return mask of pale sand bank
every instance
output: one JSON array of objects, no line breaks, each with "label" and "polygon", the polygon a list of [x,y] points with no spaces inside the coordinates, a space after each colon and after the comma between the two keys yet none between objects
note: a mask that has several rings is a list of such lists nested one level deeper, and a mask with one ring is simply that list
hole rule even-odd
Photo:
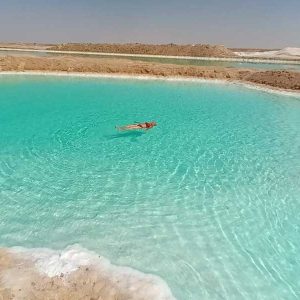
[{"label": "pale sand bank", "polygon": [[72,300],[83,299],[120,300],[130,299],[135,300],[171,300],[175,299],[167,285],[163,280],[156,276],[139,272],[130,268],[124,267],[114,266],[105,258],[78,246],[71,246],[62,251],[56,251],[48,249],[0,248],[0,299],[8,300],[13,299],[19,300],[24,299],[33,299],[37,300],[48,299]]},{"label": "pale sand bank", "polygon": [[287,47],[279,50],[259,51],[240,51],[234,52],[236,55],[244,57],[250,57],[265,58],[284,59],[300,59],[300,48],[292,47]]},{"label": "pale sand bank", "polygon": [[54,72],[81,73],[139,76],[170,77],[174,77],[200,79],[225,80],[232,81],[241,81],[245,83],[257,84],[268,88],[283,89],[297,92],[300,91],[300,72],[282,71],[259,71],[251,69],[244,69],[215,67],[193,66],[167,64],[137,61],[122,59],[118,59],[79,57],[71,57],[67,56],[55,57],[5,56],[0,58],[0,72],[15,71],[22,72],[27,71]]}]

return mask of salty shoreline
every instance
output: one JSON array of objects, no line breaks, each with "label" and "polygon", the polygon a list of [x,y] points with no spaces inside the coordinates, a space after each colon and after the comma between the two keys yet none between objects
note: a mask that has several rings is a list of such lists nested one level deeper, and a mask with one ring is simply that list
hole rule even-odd
[{"label": "salty shoreline", "polygon": [[34,72],[51,73],[55,74],[59,73],[72,74],[81,74],[91,76],[102,76],[106,75],[157,78],[172,80],[197,80],[201,79],[218,80],[222,80],[230,82],[236,82],[259,86],[264,88],[296,93],[300,91],[300,73],[287,71],[261,71],[245,69],[216,67],[188,66],[137,61],[133,61],[124,59],[91,58],[73,57],[34,57],[28,56],[24,57],[14,56],[5,56],[0,59],[0,73],[11,72]]},{"label": "salty shoreline", "polygon": [[238,85],[250,89],[258,90],[264,92],[293,97],[300,97],[300,92],[298,92],[293,90],[276,88],[274,87],[267,87],[261,84],[257,84],[236,80],[214,79],[187,77],[178,76],[176,77],[171,77],[144,75],[120,74],[99,73],[77,72],[65,72],[61,71],[57,72],[41,71],[0,71],[0,75],[13,75],[44,76],[52,76],[73,77],[94,78],[113,79],[146,80],[154,80],[174,82],[178,82],[211,83],[219,84]]},{"label": "salty shoreline", "polygon": [[150,300],[154,299],[161,300],[173,300],[175,299],[166,283],[158,277],[150,274],[146,274],[127,267],[121,267],[112,265],[107,259],[78,246],[71,246],[62,251],[56,251],[48,249],[4,248],[0,248],[0,299],[56,299],[72,300],[81,299],[98,299],[113,300],[117,299]]}]

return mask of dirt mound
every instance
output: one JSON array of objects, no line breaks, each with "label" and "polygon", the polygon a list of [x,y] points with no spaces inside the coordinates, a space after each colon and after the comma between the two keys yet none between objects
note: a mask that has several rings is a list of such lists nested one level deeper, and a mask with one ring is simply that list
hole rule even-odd
[{"label": "dirt mound", "polygon": [[205,57],[232,57],[236,56],[232,51],[220,45],[204,45],[200,44],[192,45],[183,45],[169,44],[161,45],[139,44],[140,43],[132,44],[93,44],[71,43],[69,44],[63,44],[54,46],[49,48],[49,50],[74,51],[92,52],[113,53],[154,55],[184,56]]},{"label": "dirt mound", "polygon": [[52,71],[75,72],[114,74],[147,75],[154,76],[181,76],[205,78],[220,79],[228,78],[229,79],[239,78],[250,72],[248,71],[231,68],[225,69],[226,68],[205,67],[164,64],[148,62],[136,61],[125,59],[103,58],[98,58],[70,56],[40,57],[20,56],[6,56],[1,58],[0,59],[0,71]]},{"label": "dirt mound", "polygon": [[280,88],[296,90],[300,90],[300,73],[298,72],[280,71],[265,71],[261,72],[256,72],[244,78],[246,80],[255,83],[267,85]]}]

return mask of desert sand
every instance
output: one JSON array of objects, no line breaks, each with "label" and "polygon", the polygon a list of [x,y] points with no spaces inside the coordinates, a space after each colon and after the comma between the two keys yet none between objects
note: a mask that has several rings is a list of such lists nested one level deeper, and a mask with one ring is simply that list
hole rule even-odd
[{"label": "desert sand", "polygon": [[127,44],[84,44],[82,43],[74,44],[66,44],[56,45],[47,49],[52,50],[74,51],[89,52],[113,53],[126,54],[131,54],[154,55],[179,56],[206,57],[232,57],[236,56],[232,51],[221,45],[205,45],[201,44],[191,45],[181,45],[173,44],[157,45],[133,43]]},{"label": "desert sand", "polygon": [[73,72],[103,74],[147,75],[163,77],[183,77],[213,79],[223,79],[233,81],[239,81],[288,90],[300,91],[300,72],[282,71],[259,71],[251,69],[245,69],[214,67],[192,66],[135,61],[123,59],[103,58],[75,57],[66,56],[54,57],[6,56],[0,58],[0,71],[33,71],[56,72]]}]

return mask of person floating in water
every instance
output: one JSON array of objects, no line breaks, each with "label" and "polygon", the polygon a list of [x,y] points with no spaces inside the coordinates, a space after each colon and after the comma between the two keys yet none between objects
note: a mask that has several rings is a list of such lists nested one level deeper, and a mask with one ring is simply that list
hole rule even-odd
[{"label": "person floating in water", "polygon": [[157,126],[157,123],[154,121],[150,122],[148,122],[132,124],[123,126],[116,126],[116,129],[120,131],[135,130],[144,129],[142,130],[147,130],[153,128],[155,126]]}]

